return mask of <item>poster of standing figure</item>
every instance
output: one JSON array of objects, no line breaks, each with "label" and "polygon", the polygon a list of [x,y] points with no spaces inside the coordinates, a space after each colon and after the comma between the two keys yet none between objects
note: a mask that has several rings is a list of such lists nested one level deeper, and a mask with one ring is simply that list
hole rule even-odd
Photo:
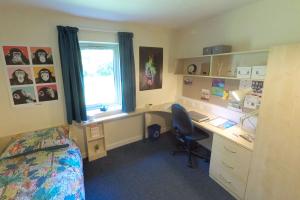
[{"label": "poster of standing figure", "polygon": [[162,83],[163,63],[163,48],[149,47],[140,47],[139,49],[140,63],[140,80],[139,82],[140,86],[140,91],[147,90],[157,89],[162,88]]}]

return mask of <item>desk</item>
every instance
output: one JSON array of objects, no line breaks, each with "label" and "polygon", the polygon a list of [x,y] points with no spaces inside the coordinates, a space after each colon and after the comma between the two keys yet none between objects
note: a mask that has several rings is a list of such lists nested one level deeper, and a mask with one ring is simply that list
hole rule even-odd
[{"label": "desk", "polygon": [[[253,150],[253,143],[247,141],[238,135],[245,134],[247,134],[247,132],[242,130],[238,125],[225,129],[221,129],[209,124],[208,121],[198,122],[193,121],[193,124],[198,127],[226,138],[235,143],[251,151]],[[172,114],[171,113],[171,107],[172,103],[167,103],[165,104],[157,105],[150,108],[144,110],[144,114],[154,112],[164,112]],[[217,116],[199,109],[194,109],[187,107],[183,105],[187,111],[195,111],[208,116],[210,120],[216,118]],[[145,126],[144,137],[142,138],[147,138],[146,131],[146,124],[145,122]]]},{"label": "desk", "polygon": [[[244,199],[249,171],[253,148],[253,143],[247,141],[238,135],[247,134],[247,133],[241,129],[238,125],[225,129],[218,128],[208,123],[209,120],[201,122],[197,122],[193,121],[194,125],[202,129],[213,133],[213,142],[211,152],[211,159],[209,173],[211,178],[215,180],[218,183],[226,190],[238,199]],[[162,112],[171,113],[171,103],[165,104],[152,107],[144,112],[144,123],[145,129],[144,134],[144,138],[146,138],[146,126],[145,117],[146,113],[157,112]],[[192,110],[208,116],[210,120],[215,118],[218,116],[215,116],[202,110],[197,109],[193,109],[183,105],[188,112]]]}]

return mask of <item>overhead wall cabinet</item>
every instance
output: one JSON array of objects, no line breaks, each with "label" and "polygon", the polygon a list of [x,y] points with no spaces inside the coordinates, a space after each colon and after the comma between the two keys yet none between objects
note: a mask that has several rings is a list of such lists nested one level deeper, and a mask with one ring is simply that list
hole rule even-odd
[{"label": "overhead wall cabinet", "polygon": [[[174,73],[181,75],[198,77],[211,78],[238,79],[236,80],[245,79],[251,79],[260,80],[264,79],[264,72],[264,68],[267,64],[268,54],[268,50],[257,50],[253,51],[235,52],[221,54],[217,54],[197,57],[189,58],[182,58],[177,60],[176,72]],[[252,70],[255,69],[256,75],[252,76]]]}]

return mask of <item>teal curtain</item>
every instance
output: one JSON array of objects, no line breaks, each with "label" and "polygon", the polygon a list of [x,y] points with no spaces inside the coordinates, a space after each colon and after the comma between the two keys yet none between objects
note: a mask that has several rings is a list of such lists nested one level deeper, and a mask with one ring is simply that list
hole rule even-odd
[{"label": "teal curtain", "polygon": [[122,111],[125,112],[131,112],[135,111],[136,103],[136,95],[135,74],[134,56],[133,49],[133,33],[123,32],[118,32],[118,37],[120,56],[120,64],[121,76],[122,98]]},{"label": "teal curtain", "polygon": [[84,88],[83,73],[79,43],[77,34],[78,28],[73,27],[69,27],[57,26],[58,34],[59,47],[61,63],[63,80],[65,99],[67,118],[68,123],[72,124],[73,119],[74,120],[79,123],[87,120],[84,93]]}]

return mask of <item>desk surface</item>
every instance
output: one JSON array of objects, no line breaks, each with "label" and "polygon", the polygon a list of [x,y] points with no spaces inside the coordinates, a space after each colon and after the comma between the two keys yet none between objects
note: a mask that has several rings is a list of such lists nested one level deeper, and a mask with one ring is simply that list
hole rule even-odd
[{"label": "desk surface", "polygon": [[[208,123],[208,121],[198,122],[193,121],[194,124],[198,127],[220,135],[238,144],[247,149],[252,151],[253,149],[253,143],[247,141],[238,135],[244,134],[247,134],[247,132],[242,130],[238,125],[225,129],[222,129],[214,126]],[[149,108],[140,108],[135,110],[137,111],[130,113],[123,113],[102,117],[89,121],[85,122],[79,125],[85,126],[91,124],[103,122],[108,121],[115,120],[147,113],[156,112],[164,112],[171,113],[171,107],[172,103],[166,103],[164,104],[152,106]],[[190,109],[189,107],[185,107],[188,112],[192,110],[208,116],[210,120],[211,119],[218,117],[218,116],[213,115],[202,110]]]},{"label": "desk surface", "polygon": [[[198,122],[193,121],[194,125],[196,125],[196,126],[220,135],[238,144],[247,149],[252,151],[253,149],[253,143],[249,142],[238,135],[247,134],[249,134],[247,132],[241,129],[239,125],[236,125],[232,127],[226,129],[222,129],[214,126],[208,123],[208,121]],[[153,108],[148,109],[148,112],[171,112],[171,103],[167,103],[169,104],[164,104],[151,107]],[[186,110],[190,111],[192,110],[208,116],[210,120],[219,116],[216,116],[201,110],[190,109],[186,107],[185,106]]]}]

